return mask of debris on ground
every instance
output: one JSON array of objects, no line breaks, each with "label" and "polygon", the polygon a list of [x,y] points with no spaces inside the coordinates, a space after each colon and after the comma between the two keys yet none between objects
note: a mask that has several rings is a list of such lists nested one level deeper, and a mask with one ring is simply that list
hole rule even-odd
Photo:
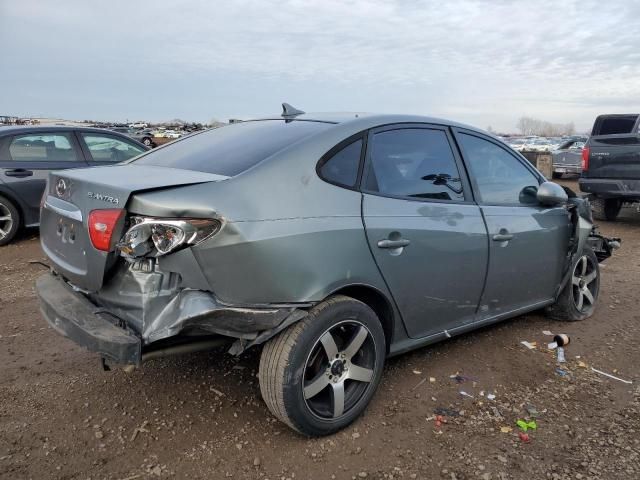
[{"label": "debris on ground", "polygon": [[532,430],[536,430],[537,428],[537,424],[535,420],[527,421],[520,419],[516,421],[516,423],[521,430],[525,432],[526,432],[530,429]]},{"label": "debris on ground", "polygon": [[132,442],[135,440],[139,433],[149,433],[149,430],[145,427],[148,425],[148,421],[144,421],[140,427],[135,428],[131,437],[130,440]]},{"label": "debris on ground", "polygon": [[537,342],[521,341],[520,343],[530,350],[536,349],[537,347]]},{"label": "debris on ground", "polygon": [[424,378],[418,382],[414,387],[412,387],[411,391],[415,390],[425,383],[426,382],[426,378]]},{"label": "debris on ground", "polygon": [[566,359],[564,349],[563,347],[558,347],[557,350],[557,362],[560,363],[566,363]]},{"label": "debris on ground", "polygon": [[607,373],[594,368],[595,367],[591,367],[591,370],[595,372],[605,376],[619,381],[627,384],[631,384],[634,382],[627,380],[625,380],[616,376]]},{"label": "debris on ground", "polygon": [[527,404],[525,407],[526,410],[529,415],[529,416],[534,418],[538,417],[539,413],[536,408],[536,407],[530,404]]},{"label": "debris on ground", "polygon": [[433,413],[436,415],[440,415],[452,417],[456,417],[460,416],[460,412],[454,409],[441,407],[437,407],[439,408],[434,409]]}]

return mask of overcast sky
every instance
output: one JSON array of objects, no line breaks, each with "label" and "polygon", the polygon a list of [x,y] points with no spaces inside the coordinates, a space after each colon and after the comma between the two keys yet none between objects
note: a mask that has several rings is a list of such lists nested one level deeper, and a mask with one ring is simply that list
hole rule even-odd
[{"label": "overcast sky", "polygon": [[579,129],[587,131],[598,113],[633,112],[640,110],[640,1],[542,0],[458,0],[436,1],[400,0],[357,0],[281,1],[269,0],[183,1],[61,1],[0,0],[0,114],[114,121],[185,119],[203,121],[279,113],[282,100],[306,111],[348,111],[413,113],[444,117],[486,128],[514,131],[518,117],[528,115],[555,122],[574,122]]}]

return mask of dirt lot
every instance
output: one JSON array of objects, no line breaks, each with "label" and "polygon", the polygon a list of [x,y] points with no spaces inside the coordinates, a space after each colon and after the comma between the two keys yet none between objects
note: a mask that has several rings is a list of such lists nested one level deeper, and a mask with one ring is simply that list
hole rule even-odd
[{"label": "dirt lot", "polygon": [[[28,261],[44,259],[35,232],[26,232],[18,242],[0,249],[0,479],[118,479],[175,478],[346,479],[373,478],[500,479],[551,478],[636,479],[640,477],[640,332],[637,293],[640,282],[640,214],[628,210],[616,224],[600,223],[605,234],[623,237],[623,248],[602,267],[602,290],[596,315],[582,324],[557,324],[537,312],[390,360],[379,391],[365,415],[345,431],[325,439],[309,439],[296,435],[273,418],[262,403],[256,378],[258,357],[254,352],[237,359],[215,352],[155,360],[130,375],[121,370],[102,372],[97,358],[54,333],[40,317],[32,284],[43,268]],[[567,332],[573,340],[567,351],[566,377],[557,374],[554,355],[539,347],[550,340],[541,331]],[[537,409],[537,430],[530,432],[530,443],[520,442],[515,421],[534,415]],[[591,365],[634,382],[629,385],[592,373]],[[434,427],[434,409],[451,409],[441,430]],[[538,341],[538,350],[528,350],[520,344],[521,340]],[[459,384],[449,377],[458,373],[467,379]],[[504,434],[500,427],[513,427],[512,431]],[[495,400],[486,399],[487,393],[495,393]],[[475,398],[461,396],[461,389]]]}]

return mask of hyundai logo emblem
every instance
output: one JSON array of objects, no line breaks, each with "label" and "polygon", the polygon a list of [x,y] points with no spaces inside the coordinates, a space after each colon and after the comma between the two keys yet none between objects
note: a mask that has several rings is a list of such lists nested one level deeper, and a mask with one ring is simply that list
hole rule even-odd
[{"label": "hyundai logo emblem", "polygon": [[59,197],[63,197],[67,190],[67,185],[64,179],[60,178],[58,181],[55,188],[56,193]]}]

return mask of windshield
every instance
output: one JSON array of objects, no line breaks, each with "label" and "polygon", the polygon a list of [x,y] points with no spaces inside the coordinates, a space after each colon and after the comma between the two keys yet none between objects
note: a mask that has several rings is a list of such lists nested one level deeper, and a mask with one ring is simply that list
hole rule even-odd
[{"label": "windshield", "polygon": [[232,177],[247,170],[266,158],[296,142],[332,126],[328,123],[309,121],[262,120],[237,123],[196,134],[151,152],[133,161],[137,164],[161,166],[212,173]]}]

